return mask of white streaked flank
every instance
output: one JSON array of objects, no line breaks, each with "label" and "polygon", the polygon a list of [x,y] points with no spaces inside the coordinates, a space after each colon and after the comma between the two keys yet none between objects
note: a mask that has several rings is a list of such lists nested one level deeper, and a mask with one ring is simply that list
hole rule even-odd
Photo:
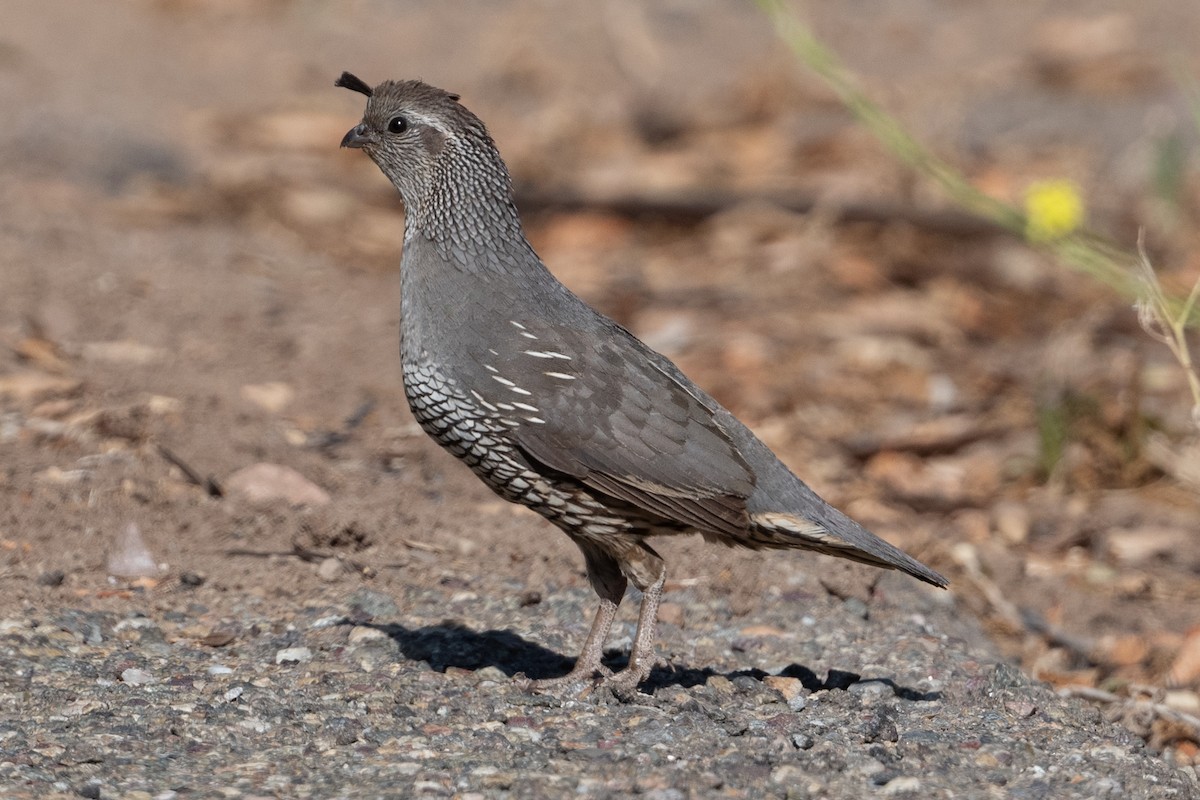
[{"label": "white streaked flank", "polygon": [[525,418],[530,422],[540,424],[545,424],[545,420],[540,418],[531,416]]},{"label": "white streaked flank", "polygon": [[536,413],[540,410],[536,407],[525,403],[517,402],[513,402],[512,405],[520,409],[531,412]]},{"label": "white streaked flank", "polygon": [[510,391],[526,396],[530,396],[533,394],[531,392],[515,385],[509,386]]},{"label": "white streaked flank", "polygon": [[524,325],[514,320],[510,320],[510,324],[511,324],[519,329],[524,330],[526,329]]},{"label": "white streaked flank", "polygon": [[488,410],[493,411],[497,410],[496,407],[483,398],[477,391],[471,389],[471,393],[482,406]]},{"label": "white streaked flank", "polygon": [[[503,377],[496,374],[491,375],[494,380],[508,387],[514,387],[515,385],[513,382]],[[491,370],[494,372],[496,370]]]},{"label": "white streaked flank", "polygon": [[576,380],[576,376],[564,373],[556,372],[545,372],[544,375],[555,378],[563,380]]},{"label": "white streaked flank", "polygon": [[537,351],[527,350],[529,351],[522,351],[527,355],[538,358],[571,360],[570,357],[564,354],[553,351]]}]

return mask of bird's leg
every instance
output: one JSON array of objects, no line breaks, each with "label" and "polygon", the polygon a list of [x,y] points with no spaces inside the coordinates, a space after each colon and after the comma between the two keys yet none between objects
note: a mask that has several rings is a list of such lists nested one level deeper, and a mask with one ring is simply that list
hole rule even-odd
[{"label": "bird's leg", "polygon": [[606,677],[613,673],[601,664],[604,643],[607,638],[619,604],[607,598],[601,598],[600,603],[590,629],[588,636],[572,670],[567,674],[558,678],[544,679],[531,682],[530,687],[537,691],[550,691],[566,689],[578,686],[581,691],[588,689],[597,676]]},{"label": "bird's leg", "polygon": [[627,582],[616,561],[607,552],[591,546],[583,540],[576,540],[584,554],[589,580],[600,598],[600,603],[581,652],[572,670],[566,676],[530,682],[530,687],[536,691],[546,691],[553,692],[578,688],[581,693],[587,693],[597,677],[605,678],[613,674],[601,664],[604,644],[607,638],[617,610],[626,590]]},{"label": "bird's leg", "polygon": [[637,628],[633,642],[627,667],[607,680],[606,685],[619,697],[628,697],[635,693],[638,685],[648,677],[656,661],[655,652],[656,628],[658,609],[665,580],[665,569],[656,581],[644,589],[639,615]]}]

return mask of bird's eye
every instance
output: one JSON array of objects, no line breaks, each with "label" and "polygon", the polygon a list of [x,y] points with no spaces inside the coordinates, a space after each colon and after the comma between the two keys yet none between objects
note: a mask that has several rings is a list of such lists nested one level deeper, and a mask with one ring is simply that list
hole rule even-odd
[{"label": "bird's eye", "polygon": [[387,126],[387,130],[391,133],[396,134],[403,133],[408,127],[408,120],[402,116],[397,116],[390,119]]}]

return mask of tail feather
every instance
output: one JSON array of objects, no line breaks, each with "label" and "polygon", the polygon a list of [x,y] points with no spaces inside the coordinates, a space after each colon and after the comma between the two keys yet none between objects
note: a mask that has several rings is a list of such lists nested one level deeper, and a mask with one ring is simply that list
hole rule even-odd
[{"label": "tail feather", "polygon": [[829,522],[819,522],[797,515],[779,512],[767,512],[755,514],[751,517],[751,546],[778,549],[803,548],[887,569],[897,569],[923,581],[944,589],[949,584],[947,579],[897,548],[872,534],[832,507],[827,507],[833,513]]}]

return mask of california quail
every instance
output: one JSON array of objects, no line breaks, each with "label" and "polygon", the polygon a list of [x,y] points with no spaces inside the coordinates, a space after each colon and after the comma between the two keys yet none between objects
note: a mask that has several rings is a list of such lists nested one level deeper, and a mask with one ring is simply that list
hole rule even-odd
[{"label": "california quail", "polygon": [[[403,380],[409,405],[421,427],[504,499],[530,507],[563,530],[581,550],[600,605],[575,668],[564,678],[539,682],[540,687],[582,687],[602,674],[616,692],[631,692],[651,671],[658,604],[666,576],[664,562],[646,541],[652,535],[698,532],[708,541],[757,549],[804,548],[902,572],[943,588],[947,579],[870,533],[816,495],[749,430],[667,359],[582,301],[551,275],[524,236],[506,167],[483,123],[450,93],[418,81],[385,82],[374,88],[345,72],[335,83],[368,96],[364,119],[346,134],[340,146],[365,150],[399,191],[406,209],[402,269],[401,331]],[[613,676],[601,666],[602,647],[629,581],[643,592],[639,621],[627,668]]]}]

